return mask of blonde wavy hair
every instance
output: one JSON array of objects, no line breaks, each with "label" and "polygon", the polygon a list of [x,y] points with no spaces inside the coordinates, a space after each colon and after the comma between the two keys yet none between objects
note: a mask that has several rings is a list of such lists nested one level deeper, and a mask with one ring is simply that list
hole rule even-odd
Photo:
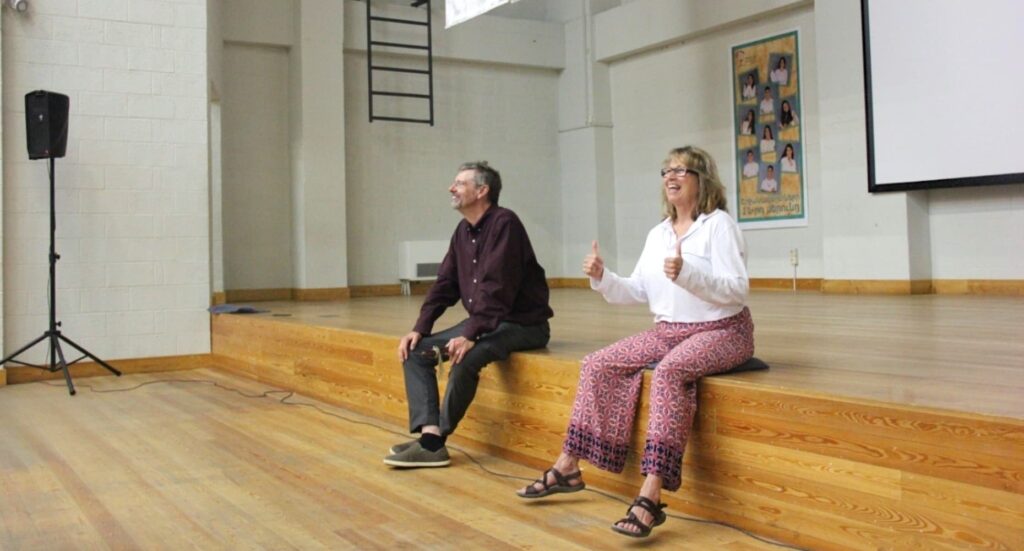
[{"label": "blonde wavy hair", "polygon": [[[698,191],[696,205],[694,211],[690,213],[691,219],[695,219],[701,214],[709,214],[717,209],[727,211],[726,191],[720,180],[716,163],[709,153],[702,149],[692,146],[686,146],[671,150],[661,166],[666,169],[673,161],[679,165],[683,166],[697,174],[698,178]],[[675,221],[678,215],[676,207],[668,201],[663,184],[661,192],[663,215]]]}]

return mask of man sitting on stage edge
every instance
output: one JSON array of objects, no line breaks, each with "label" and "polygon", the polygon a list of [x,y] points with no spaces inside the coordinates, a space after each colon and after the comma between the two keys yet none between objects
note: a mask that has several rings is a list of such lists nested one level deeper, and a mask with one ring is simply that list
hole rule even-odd
[{"label": "man sitting on stage edge", "polygon": [[[551,334],[547,320],[553,316],[544,270],[537,261],[525,228],[515,213],[497,205],[501,189],[501,175],[484,161],[463,164],[449,189],[452,207],[465,217],[456,227],[436,281],[428,293],[413,331],[402,337],[397,351],[403,365],[410,420],[410,432],[421,433],[421,438],[393,446],[383,463],[397,467],[442,467],[451,464],[445,443],[447,436],[453,432],[474,398],[481,370],[491,362],[505,359],[514,351],[545,347]],[[431,334],[434,322],[460,298],[470,318],[439,333]],[[446,392],[440,405],[435,367],[438,363],[435,347],[450,358],[451,365]]]}]

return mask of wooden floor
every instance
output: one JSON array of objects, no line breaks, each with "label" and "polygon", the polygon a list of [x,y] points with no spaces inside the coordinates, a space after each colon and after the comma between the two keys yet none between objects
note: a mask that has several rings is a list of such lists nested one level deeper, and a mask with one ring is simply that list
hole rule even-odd
[{"label": "wooden floor", "polygon": [[[894,403],[1024,419],[1024,298],[935,295],[901,296],[866,296],[828,295],[815,292],[753,292],[749,303],[756,327],[756,355],[771,365],[770,371],[731,375],[749,383]],[[645,307],[608,306],[596,293],[586,290],[560,289],[552,291],[552,339],[547,350],[534,353],[573,361],[617,339],[650,327],[652,318]],[[346,329],[396,337],[410,331],[423,297],[360,298],[338,303],[259,302],[255,305],[269,312],[253,315],[302,324]],[[456,323],[465,315],[461,308],[453,308],[438,322],[438,329]]]},{"label": "wooden floor", "polygon": [[[395,297],[326,304],[262,303],[266,314],[212,316],[213,354],[196,358],[195,371],[86,378],[90,366],[75,365],[79,396],[68,398],[62,380],[34,383],[16,367],[8,373],[11,386],[0,388],[0,548],[374,548],[617,548],[631,545],[606,529],[625,507],[592,493],[539,503],[522,503],[509,493],[522,482],[489,475],[460,453],[453,469],[423,472],[391,472],[379,463],[385,449],[402,437],[407,407],[395,345],[414,319],[422,297]],[[1024,549],[1024,427],[1021,332],[1023,299],[943,296],[903,297],[851,297],[814,294],[756,293],[750,302],[757,328],[757,354],[772,365],[771,371],[707,378],[699,384],[700,408],[685,460],[683,489],[662,496],[672,510],[721,520],[809,549]],[[534,477],[560,450],[578,376],[578,360],[587,352],[651,324],[644,308],[614,308],[587,291],[554,291],[553,341],[547,350],[519,354],[484,371],[476,401],[450,442],[471,451],[488,469]],[[93,394],[86,386],[120,387],[159,378],[217,378],[257,395],[270,385],[324,400],[391,432],[264,399],[251,399],[204,385],[150,385],[127,393]],[[705,526],[671,520],[650,544],[660,548],[759,549],[764,545],[734,531],[705,531]],[[632,497],[640,486],[639,451],[643,449],[647,404],[642,397],[625,472],[617,474],[586,468],[587,485]],[[164,365],[180,369],[179,360],[123,366],[127,371]],[[460,312],[451,312],[438,326],[458,321]]]},{"label": "wooden floor", "polygon": [[[385,449],[403,438],[401,429],[297,395],[289,401],[315,405],[321,409],[280,404],[283,391],[258,397],[273,387],[197,365],[197,370],[79,379],[79,395],[70,398],[61,380],[0,387],[0,549],[608,549],[628,547],[634,543],[612,533],[607,527],[626,507],[591,491],[538,502],[523,502],[512,495],[522,478],[535,472],[491,456],[474,454],[479,466],[457,451],[453,456],[454,468],[416,471],[390,471],[379,462]],[[730,529],[671,519],[642,547],[735,550],[778,549]],[[240,393],[202,383],[149,383],[170,379],[211,381]],[[127,392],[97,392],[135,388]]]}]

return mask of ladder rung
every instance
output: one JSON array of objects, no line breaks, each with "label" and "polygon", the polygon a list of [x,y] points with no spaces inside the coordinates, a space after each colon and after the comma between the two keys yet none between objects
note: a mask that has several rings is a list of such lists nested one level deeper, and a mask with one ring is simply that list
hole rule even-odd
[{"label": "ladder rung", "polygon": [[428,119],[417,119],[398,117],[377,116],[373,116],[372,119],[375,120],[389,121],[406,122],[432,124],[432,121]]},{"label": "ladder rung", "polygon": [[423,74],[430,74],[430,71],[426,70],[391,67],[379,66],[372,66],[371,69],[374,70],[394,72],[408,73]]},{"label": "ladder rung", "polygon": [[[366,46],[369,110],[368,108],[369,121],[390,121],[434,125],[435,112],[434,107],[432,21],[430,0],[411,0],[413,8],[426,5],[426,16],[424,20],[401,17],[376,16],[371,13],[371,0],[364,0],[366,9]],[[389,116],[375,116],[374,104],[376,96],[421,99],[427,100],[429,107],[429,117],[420,118]],[[412,93],[392,91],[374,91],[374,75],[374,71],[427,75],[428,93]],[[372,26],[374,22],[399,24],[425,27],[426,31],[425,44],[373,40]],[[426,69],[389,66],[374,64],[374,48],[397,48],[422,51],[426,59],[427,65]]]},{"label": "ladder rung", "polygon": [[405,19],[376,16],[375,16],[371,16],[370,19],[372,21],[378,21],[395,23],[424,26],[428,24],[424,21]]},{"label": "ladder rung", "polygon": [[371,91],[371,94],[375,95],[388,96],[399,97],[420,98],[429,99],[431,96],[427,94],[403,93],[401,92],[379,91]]},{"label": "ladder rung", "polygon": [[371,41],[370,44],[374,46],[381,46],[403,48],[412,49],[429,50],[428,46],[417,45],[413,44],[399,43],[376,41]]}]

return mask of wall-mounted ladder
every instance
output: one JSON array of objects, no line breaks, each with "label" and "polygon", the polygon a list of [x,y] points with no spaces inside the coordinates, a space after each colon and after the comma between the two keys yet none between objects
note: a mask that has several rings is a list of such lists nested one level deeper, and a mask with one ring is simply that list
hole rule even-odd
[{"label": "wall-mounted ladder", "polygon": [[[410,5],[415,8],[426,5],[426,21],[373,15],[371,7],[374,0],[366,0],[366,21],[369,110],[369,119],[371,123],[376,120],[434,124],[433,77],[431,18],[431,0],[414,0]],[[377,115],[374,109],[374,96],[422,99],[427,101],[429,110],[429,118],[417,118]],[[425,75],[427,79],[427,93],[415,93],[390,90],[379,90],[374,88],[374,72],[387,72],[420,75]],[[393,48],[425,52],[426,69],[374,65],[374,48]],[[374,23],[383,26],[408,26],[425,27],[426,33],[425,44],[383,41],[373,40]]]}]

